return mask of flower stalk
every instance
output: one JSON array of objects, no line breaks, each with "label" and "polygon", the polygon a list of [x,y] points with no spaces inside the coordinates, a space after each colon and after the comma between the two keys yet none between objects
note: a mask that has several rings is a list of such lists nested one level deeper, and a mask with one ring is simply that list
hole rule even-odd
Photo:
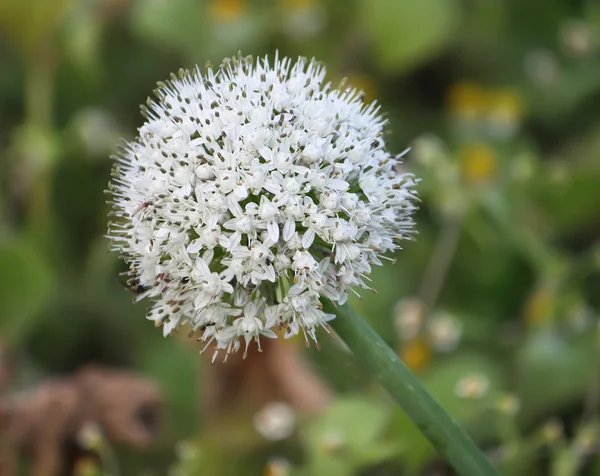
[{"label": "flower stalk", "polygon": [[359,314],[351,305],[334,306],[329,302],[324,302],[325,311],[336,314],[337,318],[331,321],[330,325],[353,352],[360,363],[376,377],[438,451],[461,476],[492,476],[498,474],[487,458],[477,447],[468,435],[460,428],[393,351]]}]

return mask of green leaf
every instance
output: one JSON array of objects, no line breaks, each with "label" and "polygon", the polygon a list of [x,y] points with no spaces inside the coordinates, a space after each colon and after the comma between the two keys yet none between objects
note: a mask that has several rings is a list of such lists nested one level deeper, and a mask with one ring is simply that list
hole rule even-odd
[{"label": "green leaf", "polygon": [[[429,372],[423,376],[423,380],[428,389],[445,409],[457,420],[467,425],[478,421],[481,413],[481,409],[490,404],[497,394],[505,389],[505,376],[500,364],[485,355],[471,352],[466,352],[443,360],[437,365],[433,366]],[[489,383],[489,387],[481,399],[473,400],[457,396],[455,390],[459,381],[468,375],[478,375],[485,376]]]},{"label": "green leaf", "polygon": [[313,430],[322,435],[333,430],[340,431],[343,435],[345,444],[354,449],[359,449],[367,445],[372,444],[385,427],[387,419],[388,412],[385,406],[378,405],[374,402],[370,402],[358,399],[345,399],[339,401],[329,409],[327,413],[317,420],[314,425]]},{"label": "green leaf", "polygon": [[411,420],[407,414],[399,408],[393,416],[391,425],[395,437],[400,440],[399,447],[402,452],[401,459],[404,467],[408,475],[419,474],[424,467],[435,455],[435,451],[432,445]]},{"label": "green leaf", "polygon": [[560,336],[557,331],[551,328],[543,328],[537,332],[529,334],[518,355],[518,367],[519,371],[518,388],[523,404],[523,413],[531,421],[558,407],[579,401],[581,396],[593,380],[595,368],[595,347],[597,336],[596,332],[590,332],[576,336],[570,339]]},{"label": "green leaf", "polygon": [[356,469],[366,464],[379,462],[390,457],[393,453],[392,448],[380,445],[377,440],[387,426],[389,413],[386,407],[375,403],[357,399],[343,399],[338,401],[317,419],[312,421],[307,431],[308,460],[311,470],[310,474],[334,474],[338,475],[354,474]]},{"label": "green leaf", "polygon": [[578,473],[579,464],[578,457],[574,451],[567,447],[565,447],[560,449],[557,453],[553,455],[551,466],[551,476],[576,476]]},{"label": "green leaf", "polygon": [[[562,163],[554,171],[548,168],[540,178],[535,191],[544,209],[546,221],[556,235],[576,235],[579,230],[587,228],[600,213],[600,190],[597,185],[600,178],[600,168],[594,165],[581,167],[577,170],[573,167],[569,168],[565,167],[561,169]],[[593,156],[594,150],[582,151]]]},{"label": "green leaf", "polygon": [[2,307],[2,318],[0,322],[0,328],[2,335],[10,334],[17,331],[17,327],[22,325],[23,321],[38,311],[44,304],[50,293],[52,282],[51,272],[37,250],[23,239],[18,237],[0,240],[0,303]]},{"label": "green leaf", "polygon": [[199,367],[200,363],[197,353],[181,344],[174,336],[169,338],[148,342],[138,359],[139,367],[149,376],[156,379],[160,383],[166,394],[167,403],[170,413],[168,420],[181,432],[190,434],[197,426],[198,416],[198,402],[200,398],[198,386],[193,384],[197,380],[200,373]]},{"label": "green leaf", "polygon": [[528,100],[527,107],[531,115],[536,117],[539,121],[554,127],[560,127],[566,115],[572,114],[576,110],[581,110],[588,100],[594,98],[599,86],[600,68],[597,62],[589,61],[561,71],[562,76],[546,88],[540,88],[533,84],[525,87],[524,95]]},{"label": "green leaf", "polygon": [[77,12],[70,16],[69,21],[65,22],[63,30],[65,53],[77,68],[83,73],[89,75],[89,77],[99,74],[99,63],[102,34],[102,24],[100,16],[90,8],[80,8]]},{"label": "green leaf", "polygon": [[269,36],[272,23],[268,15],[260,9],[246,8],[233,18],[220,18],[211,12],[210,6],[205,2],[194,0],[171,0],[167,2],[158,2],[151,0],[142,0],[137,3],[132,15],[134,30],[141,35],[164,49],[185,55],[188,60],[202,64],[208,61],[217,67],[224,57],[234,55],[242,48],[246,52],[260,50]]},{"label": "green leaf", "polygon": [[136,2],[132,12],[133,30],[145,39],[149,40],[166,50],[171,50],[191,52],[200,52],[205,39],[205,31],[207,27],[207,22],[205,18],[205,3],[194,0],[175,0],[167,2],[158,2],[150,0],[141,0]]},{"label": "green leaf", "polygon": [[380,68],[387,72],[396,72],[409,69],[437,54],[447,45],[456,29],[460,13],[459,4],[453,0],[362,0],[359,6],[359,18],[366,33],[373,46],[375,58]]}]

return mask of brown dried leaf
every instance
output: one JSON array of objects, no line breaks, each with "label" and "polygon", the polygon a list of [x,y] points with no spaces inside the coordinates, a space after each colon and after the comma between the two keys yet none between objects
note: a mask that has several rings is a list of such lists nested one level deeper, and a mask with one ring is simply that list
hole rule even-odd
[{"label": "brown dried leaf", "polygon": [[32,476],[57,476],[63,474],[72,464],[72,449],[77,447],[77,436],[83,425],[89,422],[96,422],[103,430],[110,442],[127,444],[137,448],[145,448],[152,442],[159,428],[163,397],[155,384],[130,372],[112,370],[96,367],[87,367],[69,378],[49,380],[41,384],[32,392],[12,399],[6,398],[0,402],[0,475],[14,476],[18,455],[25,456],[32,462]]}]

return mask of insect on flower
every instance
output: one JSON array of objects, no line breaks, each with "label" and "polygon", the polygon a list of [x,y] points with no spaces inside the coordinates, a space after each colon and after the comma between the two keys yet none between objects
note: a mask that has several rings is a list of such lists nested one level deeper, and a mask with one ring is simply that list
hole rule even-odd
[{"label": "insect on flower", "polygon": [[135,140],[126,144],[118,155],[109,192],[113,195],[113,212],[108,234],[114,247],[136,269],[133,285],[154,302],[147,318],[161,323],[165,336],[187,322],[208,346],[227,355],[256,342],[260,350],[260,338],[277,338],[276,329],[285,328],[287,338],[303,332],[307,342],[316,340],[318,327],[328,330],[327,322],[335,317],[323,311],[322,298],[342,305],[357,288],[370,289],[370,271],[412,235],[416,180],[400,166],[403,154],[393,155],[387,152],[383,134],[385,123],[376,104],[365,104],[359,91],[343,85],[337,88],[325,82],[325,69],[314,60],[267,59],[235,58],[227,60],[217,69],[182,71],[160,84],[145,110],[147,119]]},{"label": "insect on flower", "polygon": [[139,278],[136,273],[133,267],[128,271],[121,273],[121,275],[128,276],[130,277],[125,281],[121,281],[121,284],[128,290],[137,295],[140,295],[148,291],[149,287],[141,284]]},{"label": "insect on flower", "polygon": [[148,209],[153,203],[154,202],[149,201],[145,201],[133,212],[131,216],[134,217],[144,210]]},{"label": "insect on flower", "polygon": [[145,286],[140,284],[138,279],[136,278],[132,278],[128,280],[127,279],[126,285],[129,290],[136,294],[142,294],[148,290],[149,289]]}]

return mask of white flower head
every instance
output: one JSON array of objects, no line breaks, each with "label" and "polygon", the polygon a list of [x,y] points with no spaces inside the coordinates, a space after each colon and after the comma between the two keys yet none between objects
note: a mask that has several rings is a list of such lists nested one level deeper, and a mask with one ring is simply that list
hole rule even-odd
[{"label": "white flower head", "polygon": [[367,283],[372,265],[380,265],[384,255],[399,248],[399,241],[412,237],[415,192],[413,176],[399,171],[400,158],[386,151],[383,133],[385,123],[376,104],[365,105],[356,89],[334,87],[324,81],[325,69],[315,61],[276,59],[272,65],[265,59],[233,58],[217,69],[184,71],[159,86],[145,111],[147,119],[135,140],[126,144],[118,155],[111,186],[114,219],[108,228],[113,247],[124,256],[141,296],[155,300],[147,317],[163,327],[165,335],[188,322],[203,340],[228,354],[264,337],[276,338],[275,329],[285,329],[288,337],[301,332],[315,340],[315,329],[334,317],[322,311],[322,297],[342,305],[355,286],[369,289]]},{"label": "white flower head", "polygon": [[293,409],[285,403],[281,402],[270,402],[254,415],[253,421],[255,429],[259,433],[265,438],[271,441],[278,441],[287,438],[292,435],[295,429],[295,414]]}]

